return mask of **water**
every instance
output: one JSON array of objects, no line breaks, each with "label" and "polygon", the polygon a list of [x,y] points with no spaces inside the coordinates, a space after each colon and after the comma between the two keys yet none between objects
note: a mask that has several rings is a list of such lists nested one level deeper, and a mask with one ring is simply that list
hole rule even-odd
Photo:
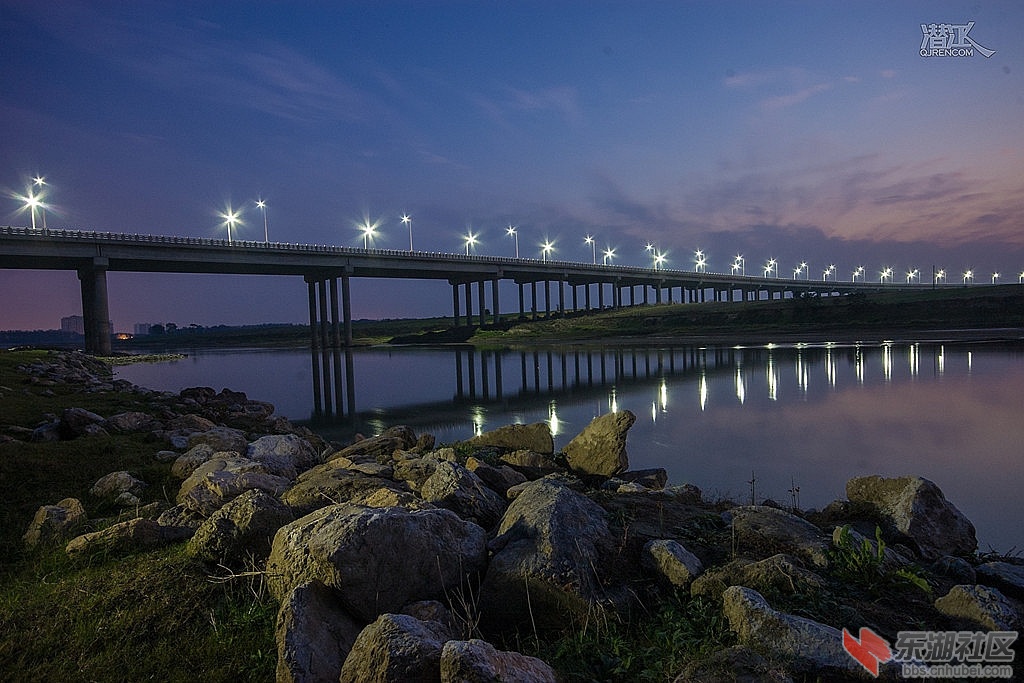
[{"label": "water", "polygon": [[344,440],[356,433],[371,434],[393,424],[408,424],[434,434],[443,444],[510,423],[548,421],[560,448],[596,415],[626,408],[639,418],[629,434],[628,447],[632,468],[665,467],[672,483],[696,483],[708,496],[742,500],[771,498],[783,504],[814,508],[845,497],[845,483],[849,477],[871,474],[924,476],[936,482],[977,527],[981,551],[1024,549],[1024,533],[1018,525],[1024,481],[1024,420],[1019,410],[1024,386],[1024,344],[935,343],[706,348],[690,347],[476,351],[465,348],[368,348],[318,359],[319,415],[314,397],[314,367],[308,350],[199,350],[180,361],[119,367],[118,376],[148,387],[174,391],[191,386],[227,387],[275,404],[278,413],[308,424],[329,438]]}]

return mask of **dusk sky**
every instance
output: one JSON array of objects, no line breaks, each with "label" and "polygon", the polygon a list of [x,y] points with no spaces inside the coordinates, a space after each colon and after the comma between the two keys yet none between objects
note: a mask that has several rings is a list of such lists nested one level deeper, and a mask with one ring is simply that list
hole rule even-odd
[{"label": "dusk sky", "polygon": [[[362,246],[359,221],[379,221],[378,248],[408,249],[408,232],[398,219],[409,213],[417,250],[460,252],[467,229],[480,235],[480,254],[513,256],[507,225],[518,226],[521,255],[537,257],[544,238],[556,241],[555,259],[591,261],[585,234],[616,250],[616,264],[648,265],[647,241],[668,252],[668,267],[692,270],[694,249],[706,252],[710,271],[726,272],[738,252],[753,275],[773,256],[786,277],[803,260],[815,279],[833,262],[842,280],[861,264],[875,280],[880,269],[945,268],[953,279],[969,267],[986,283],[997,270],[1003,283],[1017,283],[1024,260],[1024,2],[998,2],[825,2],[496,2],[38,2],[0,0],[0,224],[27,226],[32,222],[18,200],[36,175],[44,176],[47,227],[225,238],[217,213],[229,205],[245,210],[239,239],[263,240],[263,217],[254,200],[265,198],[271,241]],[[113,328],[128,331],[135,322],[234,324],[306,321],[305,285],[299,278],[122,274],[108,274]],[[71,272],[0,271],[0,329],[56,329],[61,316],[82,313],[77,277]],[[452,299],[447,284],[361,280],[353,283],[355,317],[423,316],[448,313]],[[994,55],[921,57],[922,24],[969,24],[969,38]]]}]

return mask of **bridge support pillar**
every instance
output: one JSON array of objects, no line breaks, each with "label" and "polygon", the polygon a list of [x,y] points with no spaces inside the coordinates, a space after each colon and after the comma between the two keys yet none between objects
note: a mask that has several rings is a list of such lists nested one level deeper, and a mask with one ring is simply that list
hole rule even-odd
[{"label": "bridge support pillar", "polygon": [[585,306],[586,310],[589,312],[591,308],[591,296],[590,291],[591,287],[590,283],[584,284]]},{"label": "bridge support pillar", "polygon": [[523,283],[517,283],[518,287],[519,309],[519,313],[520,317],[525,317],[524,287]]},{"label": "bridge support pillar", "polygon": [[531,316],[533,320],[536,320],[538,316],[537,295],[537,282],[533,281],[531,284]]},{"label": "bridge support pillar", "polygon": [[90,266],[77,270],[81,285],[84,329],[85,337],[85,351],[90,354],[107,356],[111,355],[111,324],[109,318],[109,311],[106,275],[108,263],[106,258],[95,258]]},{"label": "bridge support pillar", "polygon": [[467,326],[471,327],[473,326],[472,303],[472,283],[466,281],[465,286],[465,294],[466,320]]},{"label": "bridge support pillar", "polygon": [[461,315],[459,301],[459,284],[451,282],[452,290],[453,316],[454,326],[459,328]]},{"label": "bridge support pillar", "polygon": [[481,280],[477,282],[478,296],[478,310],[480,327],[482,327],[486,324],[485,311],[486,306],[485,301],[485,280]]},{"label": "bridge support pillar", "polygon": [[342,314],[344,346],[349,347],[353,346],[353,335],[351,305],[350,275],[343,275],[341,278]]},{"label": "bridge support pillar", "polygon": [[551,318],[551,306],[550,285],[550,281],[546,280],[544,282],[545,304],[545,318]]},{"label": "bridge support pillar", "polygon": [[660,284],[655,288],[655,300],[656,304],[662,304],[662,290]]},{"label": "bridge support pillar", "polygon": [[560,280],[559,279],[558,284],[559,311],[559,312],[564,314],[565,310],[564,281]]},{"label": "bridge support pillar", "polygon": [[500,319],[499,308],[499,279],[497,277],[491,281],[492,291],[492,322],[496,325],[498,324]]},{"label": "bridge support pillar", "polygon": [[604,290],[603,283],[598,282],[598,306],[600,310],[604,310]]}]

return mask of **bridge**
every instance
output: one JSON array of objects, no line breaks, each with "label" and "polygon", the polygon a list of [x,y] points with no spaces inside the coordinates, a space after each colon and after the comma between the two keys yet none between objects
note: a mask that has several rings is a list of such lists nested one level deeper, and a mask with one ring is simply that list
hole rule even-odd
[{"label": "bridge", "polygon": [[[810,294],[828,296],[886,289],[919,289],[933,287],[935,283],[882,283],[805,280],[534,259],[267,242],[0,226],[0,269],[75,270],[81,283],[86,352],[102,355],[111,353],[111,337],[106,272],[137,272],[244,274],[300,276],[307,282],[312,347],[352,346],[350,279],[354,277],[446,280],[451,286],[454,325],[497,322],[500,316],[499,281],[510,280],[518,285],[518,314],[527,316],[526,291],[529,287],[530,314],[535,320],[541,310],[549,317],[553,312],[552,285],[557,289],[557,312],[599,309],[653,303],[758,300]],[[566,285],[571,291],[571,304],[566,301]],[[537,287],[544,288],[542,308]],[[486,305],[488,284],[490,288],[490,309]],[[476,313],[473,307],[476,284]]]}]

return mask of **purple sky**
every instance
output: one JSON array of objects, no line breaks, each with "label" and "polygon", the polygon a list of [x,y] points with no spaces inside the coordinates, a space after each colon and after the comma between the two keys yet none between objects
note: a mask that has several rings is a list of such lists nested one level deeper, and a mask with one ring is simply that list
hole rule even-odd
[{"label": "purple sky", "polygon": [[[514,247],[504,228],[518,225],[521,255],[537,257],[544,238],[556,241],[556,259],[590,261],[587,233],[616,250],[618,264],[648,265],[647,241],[668,253],[669,267],[692,269],[694,249],[704,249],[710,271],[727,272],[736,253],[745,255],[748,275],[773,256],[785,277],[803,260],[815,279],[832,262],[843,280],[860,264],[874,280],[881,268],[975,270],[984,282],[999,270],[1002,282],[1017,282],[1024,265],[1024,8],[1021,2],[601,2],[234,2],[40,3],[0,0],[0,224],[30,225],[18,199],[38,173],[46,179],[47,226],[194,236],[226,236],[217,214],[229,205],[245,210],[238,238],[264,238],[257,196],[266,199],[271,240],[359,246],[363,217],[380,223],[376,247],[407,249],[408,233],[398,217],[411,214],[416,249],[458,252],[468,229],[480,235],[478,253],[511,256]],[[221,323],[300,322],[306,319],[305,286],[299,278],[111,274],[109,280],[114,329],[129,330],[134,322]],[[61,316],[80,313],[78,282],[73,274],[0,270],[0,329],[55,328]],[[445,284],[362,280],[353,285],[356,318],[446,314],[452,300]],[[969,37],[994,56],[921,58],[922,24],[972,22]]]}]

